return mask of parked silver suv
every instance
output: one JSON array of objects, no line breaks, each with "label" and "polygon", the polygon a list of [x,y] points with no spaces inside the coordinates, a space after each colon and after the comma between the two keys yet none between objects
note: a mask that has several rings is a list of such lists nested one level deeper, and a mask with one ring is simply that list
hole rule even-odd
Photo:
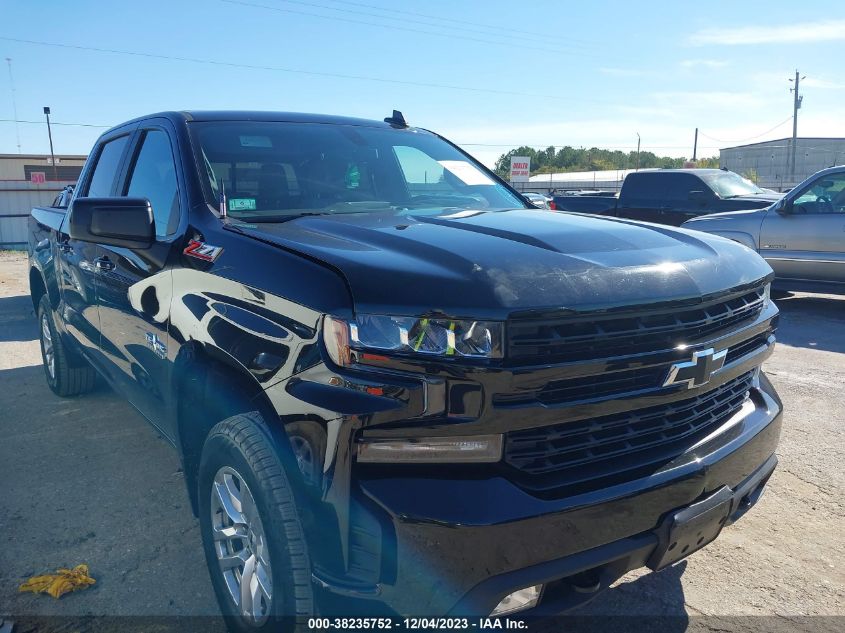
[{"label": "parked silver suv", "polygon": [[776,273],[775,287],[782,290],[800,290],[845,293],[845,165],[820,171],[797,186],[778,202],[766,208],[713,214],[690,219],[682,227],[698,230],[725,237],[744,244],[764,257]]}]

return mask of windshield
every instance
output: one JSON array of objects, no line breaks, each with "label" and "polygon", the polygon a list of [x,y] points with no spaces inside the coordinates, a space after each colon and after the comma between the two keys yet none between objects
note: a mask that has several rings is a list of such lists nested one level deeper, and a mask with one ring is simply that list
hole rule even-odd
[{"label": "windshield", "polygon": [[736,197],[737,196],[761,194],[765,192],[750,181],[733,172],[723,172],[721,173],[702,175],[703,180],[713,189],[716,194],[722,198]]},{"label": "windshield", "polygon": [[243,122],[195,122],[190,125],[192,138],[203,163],[204,187],[209,204],[217,207],[224,190],[229,216],[251,221],[278,221],[299,215],[373,212],[392,210],[413,214],[438,212],[444,208],[486,210],[524,208],[525,204],[506,187],[495,181],[485,169],[447,142],[426,131],[336,124],[247,121]]}]

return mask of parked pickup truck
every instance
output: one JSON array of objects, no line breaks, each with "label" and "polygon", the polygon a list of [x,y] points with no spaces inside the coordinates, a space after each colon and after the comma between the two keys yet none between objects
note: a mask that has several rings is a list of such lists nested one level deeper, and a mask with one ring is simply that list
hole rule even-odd
[{"label": "parked pickup truck", "polygon": [[775,286],[780,290],[802,290],[839,293],[845,292],[845,167],[835,167],[818,172],[793,189],[780,201],[767,208],[709,215],[686,222],[684,227],[723,236],[745,245],[761,254],[776,272]]},{"label": "parked pickup truck", "polygon": [[630,173],[624,179],[619,196],[554,196],[557,210],[613,216],[676,226],[696,216],[723,211],[767,207],[780,198],[780,194],[764,191],[749,181],[732,172],[718,169],[661,169]]},{"label": "parked pickup truck", "polygon": [[100,376],[138,409],[179,452],[216,596],[232,630],[355,606],[357,613],[481,615],[562,611],[587,601],[631,568],[665,568],[706,545],[754,504],[775,467],[782,404],[760,367],[773,349],[778,310],[768,297],[772,270],[759,256],[733,241],[678,229],[533,209],[493,173],[435,133],[408,126],[399,112],[381,122],[315,115],[250,112],[170,112],[136,119],[105,132],[92,151],[68,209],[34,208],[30,222],[29,249],[32,300],[38,315],[46,381],[59,396],[82,394]]}]

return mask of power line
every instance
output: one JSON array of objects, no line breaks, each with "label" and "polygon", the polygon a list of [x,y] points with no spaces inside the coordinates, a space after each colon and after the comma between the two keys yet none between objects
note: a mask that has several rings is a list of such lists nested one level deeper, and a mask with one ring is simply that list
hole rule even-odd
[{"label": "power line", "polygon": [[[51,121],[51,125],[84,127],[97,128],[109,128],[114,126],[112,125],[107,125],[71,122],[63,122]],[[23,120],[14,118],[16,119],[0,119],[0,122],[6,123],[29,124],[44,125],[44,121]]]},{"label": "power line", "polygon": [[[502,34],[512,37],[515,33],[527,35],[533,37],[537,37],[537,31],[522,30],[509,27],[500,27],[493,25],[477,22],[462,21],[444,17],[393,8],[386,8],[364,3],[354,2],[346,0],[328,0],[333,3],[360,7],[378,10],[379,11],[402,15],[407,15],[445,22],[498,31]],[[595,42],[581,39],[573,38],[567,35],[566,39],[569,41],[578,42],[586,44],[595,44]]]},{"label": "power line", "polygon": [[790,116],[771,128],[761,134],[743,139],[735,140],[726,140],[715,138],[704,133],[705,132],[700,132],[701,135],[711,140],[721,143],[738,144],[757,139],[767,135],[776,129],[780,127],[793,119],[794,117]]},{"label": "power line", "polygon": [[[413,81],[360,75],[305,70],[286,67],[255,65],[191,57],[166,55],[154,53],[69,44],[0,36],[0,41],[4,41],[65,49],[131,56],[143,58],[165,60],[253,70],[279,72],[313,76],[357,80],[410,86],[491,94],[571,101],[571,96],[535,94],[497,89]],[[605,103],[604,101],[584,98],[579,96],[579,100],[584,102]]]},{"label": "power line", "polygon": [[[225,3],[279,12],[300,15],[369,26],[379,26],[401,31],[422,34],[454,40],[456,36],[452,34],[395,25],[374,24],[371,20],[362,20],[337,16],[326,15],[289,8],[285,8],[240,0],[220,0]],[[557,49],[533,45],[521,40],[519,42],[521,48],[539,51],[571,55],[576,54],[584,58],[602,59],[602,57],[582,53],[575,49]],[[386,17],[373,14],[333,8],[297,0],[283,0],[292,3],[337,11],[341,11],[373,17],[380,19],[392,19]],[[460,35],[462,41],[470,41],[509,47],[513,47],[515,41],[492,40],[475,37]],[[436,26],[428,24],[425,26]],[[414,22],[418,24],[424,23]]]}]

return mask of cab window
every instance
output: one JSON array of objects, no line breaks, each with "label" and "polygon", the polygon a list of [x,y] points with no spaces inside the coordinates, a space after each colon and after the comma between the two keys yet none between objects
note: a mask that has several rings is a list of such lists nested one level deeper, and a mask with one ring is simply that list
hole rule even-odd
[{"label": "cab window", "polygon": [[102,145],[97,161],[86,192],[87,197],[106,197],[111,196],[120,162],[128,142],[129,136],[121,136]]},{"label": "cab window", "polygon": [[153,212],[157,237],[165,237],[172,234],[177,230],[179,221],[179,199],[175,164],[168,136],[163,130],[147,130],[144,134],[139,151],[130,175],[125,195],[129,197],[147,198],[150,202]]},{"label": "cab window", "polygon": [[820,214],[845,213],[845,173],[823,177],[812,183],[799,197],[794,200],[793,208],[797,214]]}]

